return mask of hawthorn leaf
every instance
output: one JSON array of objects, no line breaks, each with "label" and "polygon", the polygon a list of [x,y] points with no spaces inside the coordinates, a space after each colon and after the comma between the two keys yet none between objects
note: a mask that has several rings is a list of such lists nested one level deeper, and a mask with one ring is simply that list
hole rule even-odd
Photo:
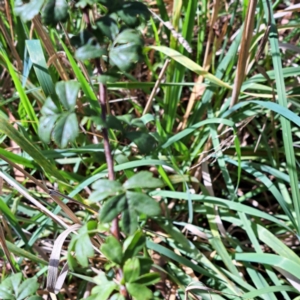
[{"label": "hawthorn leaf", "polygon": [[57,115],[50,115],[42,116],[39,121],[39,123],[38,134],[41,140],[46,143],[50,143],[51,139],[51,135],[54,127],[55,122],[56,122],[60,115],[56,114]]},{"label": "hawthorn leaf", "polygon": [[16,15],[20,16],[21,20],[25,22],[32,20],[39,12],[44,2],[43,0],[31,0],[31,1],[27,3],[22,1],[23,0],[16,0],[15,3],[14,7],[14,11]]},{"label": "hawthorn leaf", "polygon": [[79,234],[76,240],[75,248],[76,258],[80,265],[84,267],[88,267],[88,258],[94,256],[94,251],[92,243],[91,243],[89,235],[87,231],[83,232],[85,233],[80,233],[79,231]]},{"label": "hawthorn leaf", "polygon": [[47,97],[47,98],[41,110],[41,113],[44,115],[52,115],[60,113],[60,109],[59,109],[51,98],[52,97]]},{"label": "hawthorn leaf", "polygon": [[127,203],[127,209],[126,209],[122,212],[122,216],[121,221],[122,227],[124,232],[129,235],[133,234],[133,232],[135,232],[138,227],[138,214],[137,216],[135,209],[129,204],[131,203]]},{"label": "hawthorn leaf", "polygon": [[65,112],[66,113],[62,113],[55,126],[53,130],[53,138],[56,144],[61,148],[65,148],[68,144],[69,142],[73,142],[78,135],[79,134],[78,123],[77,118],[75,113]]},{"label": "hawthorn leaf", "polygon": [[136,212],[144,214],[150,217],[156,216],[160,214],[161,212],[160,206],[159,203],[149,196],[143,193],[142,193],[127,191],[126,194],[127,199],[131,206],[132,207],[133,207]]},{"label": "hawthorn leaf", "polygon": [[107,37],[111,40],[114,41],[119,32],[119,29],[116,21],[110,17],[108,16],[104,16],[96,20],[96,24],[99,34],[103,35]]},{"label": "hawthorn leaf", "polygon": [[29,278],[22,282],[22,283],[18,288],[18,295],[16,298],[16,300],[20,300],[24,299],[29,296],[35,293],[37,290],[39,286],[39,283],[38,283],[36,278]]},{"label": "hawthorn leaf", "polygon": [[139,131],[136,131],[132,132],[128,132],[126,133],[126,137],[130,140],[135,143],[142,155],[143,154],[148,154],[155,149],[156,145],[156,141],[153,137],[153,136],[146,132]]},{"label": "hawthorn leaf", "polygon": [[126,287],[130,295],[132,296],[134,300],[148,300],[153,299],[153,295],[150,289],[149,289],[145,286],[141,284],[133,283],[128,283],[127,282]]},{"label": "hawthorn leaf", "polygon": [[121,194],[113,197],[107,200],[100,211],[100,215],[99,217],[101,222],[106,223],[110,222],[111,221],[119,214],[126,209],[126,199],[125,194]]},{"label": "hawthorn leaf", "polygon": [[152,189],[156,188],[161,187],[163,186],[163,182],[159,179],[158,178],[154,178],[152,173],[148,171],[142,171],[137,173],[128,179],[123,185],[124,188],[127,189],[143,188]]},{"label": "hawthorn leaf", "polygon": [[46,4],[42,12],[42,19],[44,24],[48,25],[55,26],[60,22],[64,22],[67,20],[68,16],[68,5],[66,1],[67,0],[47,0]]},{"label": "hawthorn leaf", "polygon": [[115,282],[108,280],[103,272],[99,273],[94,279],[94,281],[97,286],[92,289],[92,295],[97,295],[96,298],[92,298],[88,297],[87,299],[91,299],[104,300],[108,299],[111,294],[114,290],[118,290],[118,286]]},{"label": "hawthorn leaf", "polygon": [[97,202],[101,201],[110,196],[112,196],[116,195],[124,190],[122,186],[119,182],[105,179],[100,179],[93,183],[92,187],[95,191],[89,196],[89,200],[92,202]]},{"label": "hawthorn leaf", "polygon": [[152,272],[143,275],[138,278],[135,279],[134,282],[135,283],[143,285],[151,285],[156,283],[160,281],[161,280],[160,275],[159,273]]},{"label": "hawthorn leaf", "polygon": [[106,238],[105,243],[103,243],[100,249],[101,251],[105,256],[107,258],[111,261],[121,266],[123,258],[122,247],[119,241],[113,236],[110,236]]},{"label": "hawthorn leaf", "polygon": [[139,230],[134,233],[134,234],[127,237],[123,244],[124,260],[126,260],[137,255],[139,251],[141,251],[145,245],[146,241],[146,239],[142,231],[140,230]]},{"label": "hawthorn leaf", "polygon": [[81,47],[76,50],[75,55],[76,59],[81,60],[88,60],[93,59],[99,57],[103,56],[101,55],[106,55],[107,53],[106,49],[102,47],[97,43],[95,43],[95,41],[90,39],[88,43],[85,45]]},{"label": "hawthorn leaf", "polygon": [[127,260],[126,261],[123,267],[124,278],[126,283],[134,282],[139,277],[140,273],[140,262],[138,258],[136,257],[134,257]]},{"label": "hawthorn leaf", "polygon": [[55,89],[56,93],[59,98],[60,101],[66,110],[71,111],[73,111],[75,108],[77,97],[80,87],[80,83],[79,83],[75,81],[61,81],[56,84]]},{"label": "hawthorn leaf", "polygon": [[127,71],[131,69],[143,56],[142,52],[143,46],[143,40],[140,35],[138,31],[131,29],[125,29],[117,36],[115,40],[112,48],[109,53],[110,61],[113,66],[117,66],[121,71]]},{"label": "hawthorn leaf", "polygon": [[136,27],[142,23],[142,21],[148,20],[150,17],[150,13],[146,5],[140,2],[132,1],[133,2],[130,1],[123,3],[122,7],[116,12],[122,21],[129,27]]}]

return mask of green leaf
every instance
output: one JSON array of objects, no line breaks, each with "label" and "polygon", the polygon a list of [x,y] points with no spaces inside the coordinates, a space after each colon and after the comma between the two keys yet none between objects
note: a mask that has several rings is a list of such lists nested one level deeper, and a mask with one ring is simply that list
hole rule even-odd
[{"label": "green leaf", "polygon": [[126,199],[125,194],[121,194],[123,195],[118,195],[111,198],[105,202],[105,203],[100,211],[100,215],[99,217],[101,222],[106,223],[110,222],[111,221],[126,208]]},{"label": "green leaf", "polygon": [[102,245],[100,249],[101,251],[108,259],[117,264],[120,265],[122,264],[123,255],[122,251],[122,247],[119,241],[113,236],[109,236]]},{"label": "green leaf", "polygon": [[94,282],[98,285],[92,289],[92,295],[98,295],[93,299],[100,300],[107,300],[112,292],[115,290],[118,290],[118,285],[112,281],[109,281],[106,277],[104,273],[100,273],[97,277],[94,278]]},{"label": "green leaf", "polygon": [[43,300],[43,298],[39,296],[32,296],[27,299],[28,300]]},{"label": "green leaf", "polygon": [[146,5],[140,2],[128,2],[130,1],[123,3],[122,8],[120,9],[116,12],[120,18],[127,26],[132,27],[137,27],[141,22],[149,19],[150,15],[150,13]]},{"label": "green leaf", "polygon": [[84,267],[88,267],[88,258],[94,256],[94,250],[88,232],[87,225],[83,226],[78,232],[79,233],[76,237],[75,252],[77,261]]},{"label": "green leaf", "polygon": [[138,225],[138,216],[136,213],[136,212],[132,206],[128,205],[130,203],[126,203],[127,205],[125,210],[123,211],[121,221],[122,227],[124,232],[129,235],[133,233],[137,229]]},{"label": "green leaf", "polygon": [[67,146],[69,142],[73,142],[78,135],[79,134],[78,123],[77,118],[75,113],[71,113],[67,112],[62,114],[61,115],[55,126],[53,130],[53,138],[60,148],[64,148]]},{"label": "green leaf", "polygon": [[21,20],[25,22],[32,20],[39,12],[44,2],[43,0],[31,0],[31,1],[27,3],[25,1],[25,3],[21,0],[16,0],[15,3],[14,11],[16,15],[20,16]]},{"label": "green leaf", "polygon": [[100,3],[108,8],[110,11],[118,7],[122,2],[122,0],[99,0],[96,2]]},{"label": "green leaf", "polygon": [[124,260],[126,260],[137,255],[138,252],[142,250],[145,245],[146,241],[146,239],[142,231],[140,230],[138,230],[132,235],[127,238],[126,239],[123,244]]},{"label": "green leaf", "polygon": [[66,110],[71,111],[73,111],[75,107],[78,93],[79,91],[80,85],[78,82],[74,81],[61,81],[56,84],[55,89],[56,93],[59,98],[60,102],[62,103]]},{"label": "green leaf", "polygon": [[64,0],[47,0],[46,4],[42,12],[42,19],[43,23],[47,25],[56,26],[58,22],[64,22],[67,20],[68,16],[68,5],[66,1]]},{"label": "green leaf", "polygon": [[15,300],[15,298],[11,292],[10,292],[5,289],[4,290],[0,284],[0,299]]},{"label": "green leaf", "polygon": [[53,100],[49,97],[48,96],[41,110],[41,113],[44,115],[52,115],[60,113],[60,110],[56,105]]},{"label": "green leaf", "polygon": [[149,196],[142,193],[127,191],[126,194],[127,199],[130,204],[134,209],[136,211],[139,213],[142,213],[150,217],[159,215],[161,213],[161,209],[160,208],[159,203]]},{"label": "green leaf", "polygon": [[105,179],[101,179],[93,183],[92,187],[95,191],[89,196],[89,200],[93,202],[97,202],[101,201],[110,196],[114,196],[125,190],[119,182]]},{"label": "green leaf", "polygon": [[123,268],[124,278],[126,283],[130,283],[134,281],[139,277],[140,273],[140,262],[138,258],[135,257],[127,260],[126,261]]},{"label": "green leaf", "polygon": [[126,300],[124,296],[119,294],[119,293],[115,294],[110,297],[110,300]]},{"label": "green leaf", "polygon": [[148,154],[156,148],[156,141],[153,137],[153,136],[146,132],[139,131],[136,131],[132,132],[128,132],[126,133],[126,137],[133,142],[134,142],[142,154]]},{"label": "green leaf", "polygon": [[128,283],[127,282],[126,287],[130,295],[136,300],[149,300],[153,298],[152,291],[145,286],[140,284],[132,283]]},{"label": "green leaf", "polygon": [[99,45],[94,39],[90,39],[88,43],[81,47],[76,50],[75,54],[75,58],[79,60],[88,60],[100,57],[107,54],[107,50]]},{"label": "green leaf", "polygon": [[46,143],[50,143],[51,139],[51,136],[55,122],[56,122],[60,115],[56,114],[57,115],[53,115],[43,116],[41,117],[39,123],[38,134],[41,140]]},{"label": "green leaf", "polygon": [[13,291],[15,294],[16,296],[18,293],[18,289],[22,279],[22,274],[20,273],[16,273],[18,274],[14,274],[6,278],[1,284],[1,288],[4,290],[9,291]]},{"label": "green leaf", "polygon": [[17,300],[21,300],[35,293],[37,290],[39,286],[39,283],[38,283],[36,278],[31,278],[26,280],[19,286],[18,291],[18,295]]},{"label": "green leaf", "polygon": [[137,173],[128,179],[122,186],[126,189],[145,188],[153,189],[164,186],[163,185],[163,183],[160,179],[154,178],[152,173],[148,171],[142,171],[138,173]]},{"label": "green leaf", "polygon": [[108,115],[106,120],[107,128],[119,130],[119,131],[123,132],[124,128],[124,126],[120,120],[120,119],[115,116],[111,115]]},{"label": "green leaf", "polygon": [[83,30],[78,34],[74,36],[70,39],[71,45],[77,48],[78,48],[87,44],[90,39],[94,37],[91,31],[90,31],[86,29],[84,30]]},{"label": "green leaf", "polygon": [[160,275],[159,273],[152,272],[143,275],[136,279],[134,282],[135,283],[143,285],[151,285],[156,283],[160,281],[161,280]]},{"label": "green leaf", "polygon": [[121,71],[127,71],[131,69],[143,56],[142,52],[143,44],[143,40],[140,35],[138,31],[130,29],[126,29],[120,33],[115,40],[112,48],[109,53],[110,61],[113,66],[117,66]]},{"label": "green leaf", "polygon": [[104,16],[95,21],[98,31],[97,29],[98,34],[106,36],[111,40],[114,41],[119,32],[119,29],[117,24],[116,21],[108,16]]},{"label": "green leaf", "polygon": [[149,272],[153,264],[153,262],[150,258],[146,257],[139,257],[141,269],[140,270],[140,274],[143,275]]}]

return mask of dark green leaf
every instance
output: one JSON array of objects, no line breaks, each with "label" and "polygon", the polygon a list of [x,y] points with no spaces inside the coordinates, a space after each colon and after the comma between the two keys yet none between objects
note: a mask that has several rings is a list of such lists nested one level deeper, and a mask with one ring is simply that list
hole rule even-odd
[{"label": "dark green leaf", "polygon": [[146,257],[139,257],[141,269],[140,272],[141,275],[143,275],[149,272],[153,264],[153,262],[150,258]]},{"label": "dark green leaf", "polygon": [[66,110],[71,111],[73,111],[75,107],[78,93],[79,91],[80,85],[78,82],[74,81],[61,81],[56,84],[55,89],[56,93],[59,98],[60,102],[62,103]]},{"label": "dark green leaf", "polygon": [[151,285],[156,283],[160,281],[160,275],[161,274],[152,272],[143,275],[136,279],[134,282],[142,285]]},{"label": "dark green leaf", "polygon": [[120,131],[123,132],[124,128],[124,127],[120,120],[116,117],[112,115],[111,115],[107,116],[107,118],[106,123],[108,128],[111,129],[115,129]]},{"label": "dark green leaf", "polygon": [[52,115],[60,113],[60,112],[59,108],[58,108],[50,97],[48,97],[45,102],[41,110],[41,113],[44,115]]},{"label": "dark green leaf", "polygon": [[133,233],[137,229],[138,225],[138,216],[135,211],[133,207],[127,201],[126,205],[127,203],[126,209],[123,211],[121,221],[122,227],[124,232],[129,235]]},{"label": "dark green leaf", "polygon": [[105,256],[107,258],[111,261],[119,265],[122,263],[123,255],[122,251],[122,247],[119,241],[113,236],[109,236],[102,245],[100,249],[101,251]]},{"label": "dark green leaf", "polygon": [[92,39],[90,39],[88,43],[85,45],[77,49],[75,53],[75,57],[79,60],[87,60],[97,58],[107,54],[107,52],[105,48],[103,48],[97,43]]},{"label": "dark green leaf", "polygon": [[126,261],[123,268],[124,278],[126,283],[129,283],[134,281],[139,277],[140,273],[140,262],[138,258],[134,257],[133,258],[126,260]]},{"label": "dark green leaf", "polygon": [[122,2],[122,0],[98,0],[98,2],[107,7],[110,11],[118,7]]},{"label": "dark green leaf", "polygon": [[37,290],[39,286],[39,283],[38,283],[36,278],[31,278],[26,280],[19,286],[18,291],[18,295],[17,300],[21,300],[35,293]]},{"label": "dark green leaf", "polygon": [[143,40],[138,32],[130,29],[126,29],[120,33],[114,41],[114,45],[109,54],[111,64],[118,67],[122,71],[127,71],[131,69],[143,56],[142,52],[143,44]]},{"label": "dark green leaf", "polygon": [[123,186],[119,183],[120,182],[103,179],[101,179],[93,183],[92,187],[95,191],[89,196],[89,200],[93,202],[97,202],[101,201],[110,196],[114,196],[124,191]]},{"label": "dark green leaf", "polygon": [[90,240],[89,234],[87,232],[83,233],[78,232],[80,233],[79,234],[76,240],[75,248],[76,258],[79,263],[84,267],[88,267],[88,258],[94,256],[94,251],[93,246]]},{"label": "dark green leaf", "polygon": [[104,16],[95,21],[98,31],[97,29],[98,34],[103,35],[107,37],[111,40],[115,40],[116,36],[118,35],[119,29],[117,24],[116,21],[108,16]]},{"label": "dark green leaf", "polygon": [[163,183],[160,179],[154,178],[152,173],[148,171],[142,171],[137,173],[128,179],[122,186],[126,189],[145,188],[153,189],[164,186],[163,185]]},{"label": "dark green leaf", "polygon": [[118,195],[111,198],[105,203],[100,211],[100,215],[99,217],[101,222],[106,223],[110,222],[124,210],[126,206],[126,198],[124,194],[120,195]]},{"label": "dark green leaf", "polygon": [[100,1],[96,0],[81,0],[76,3],[76,7],[83,8],[87,7],[88,6],[93,6],[91,5],[96,4]]},{"label": "dark green leaf", "polygon": [[67,20],[68,16],[68,5],[66,1],[67,0],[47,0],[46,4],[42,12],[42,17],[43,23],[47,25],[56,26],[58,22],[64,22]]},{"label": "dark green leaf", "polygon": [[39,296],[32,296],[27,299],[25,300],[43,300],[43,298]]},{"label": "dark green leaf", "polygon": [[148,154],[155,149],[156,145],[156,141],[149,133],[140,131],[136,131],[134,132],[128,132],[126,133],[126,137],[130,140],[135,143],[142,154]]},{"label": "dark green leaf", "polygon": [[61,115],[54,128],[53,133],[53,138],[57,145],[61,148],[65,148],[68,144],[69,142],[73,142],[78,135],[79,134],[78,123],[77,118],[75,113],[71,113],[67,112],[62,114]]},{"label": "dark green leaf", "polygon": [[123,244],[124,260],[126,260],[132,257],[135,257],[139,251],[141,251],[145,245],[146,241],[146,239],[142,231],[138,230],[132,235],[131,235],[127,238],[126,239]]},{"label": "dark green leaf", "polygon": [[32,20],[39,12],[42,6],[44,1],[42,0],[31,0],[31,1],[27,3],[25,1],[25,3],[21,0],[16,0],[14,10],[16,15],[20,16],[20,17],[24,22]]},{"label": "dark green leaf", "polygon": [[74,36],[70,39],[71,45],[77,48],[78,48],[87,44],[90,39],[93,38],[93,34],[88,30],[82,30],[79,34]]},{"label": "dark green leaf", "polygon": [[127,26],[131,27],[135,27],[139,25],[142,21],[147,20],[149,19],[150,15],[150,13],[147,7],[147,6],[140,2],[127,2],[123,3],[122,8],[117,11],[117,13],[120,18]]},{"label": "dark green leaf", "polygon": [[131,205],[137,212],[145,214],[148,216],[156,216],[160,214],[161,210],[159,204],[152,198],[145,194],[136,192],[126,191],[126,196]]},{"label": "dark green leaf", "polygon": [[40,118],[39,123],[38,133],[41,140],[46,143],[50,143],[51,139],[52,130],[53,130],[55,122],[56,122],[59,116],[58,113],[57,115],[53,115],[43,116]]},{"label": "dark green leaf", "polygon": [[127,282],[126,287],[130,295],[136,300],[149,300],[153,298],[152,291],[145,286],[140,284],[132,283],[128,283]]}]

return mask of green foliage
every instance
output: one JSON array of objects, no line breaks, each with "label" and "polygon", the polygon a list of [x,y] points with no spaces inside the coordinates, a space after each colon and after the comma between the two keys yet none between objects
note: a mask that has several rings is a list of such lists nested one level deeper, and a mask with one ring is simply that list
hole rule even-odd
[{"label": "green foliage", "polygon": [[12,275],[1,281],[0,288],[0,295],[1,299],[14,300],[21,300],[25,299],[30,300],[41,300],[44,298],[37,296],[33,296],[36,292],[39,286],[39,284],[36,279],[37,278],[30,278],[22,281],[22,276],[21,272],[16,274]]},{"label": "green foliage", "polygon": [[20,16],[20,17],[24,22],[32,20],[39,12],[42,6],[44,1],[40,0],[32,0],[28,2],[24,2],[23,0],[16,0],[15,2],[15,6],[14,11],[16,15]]},{"label": "green foliage", "polygon": [[44,24],[48,25],[55,26],[60,22],[64,22],[67,20],[68,16],[68,5],[66,0],[46,0],[46,3],[43,9],[42,14],[42,19]]},{"label": "green foliage", "polygon": [[[53,240],[57,243],[61,235],[77,230],[62,254],[72,272],[67,275],[67,267],[62,273],[72,288],[72,297],[83,299],[89,283],[93,285],[89,300],[164,299],[166,294],[176,294],[179,299],[200,298],[205,300],[246,299],[299,299],[300,273],[299,235],[300,227],[299,182],[299,81],[300,69],[297,45],[299,41],[299,18],[292,1],[260,1],[250,10],[255,1],[232,1],[224,5],[215,1],[174,1],[171,9],[169,1],[77,0],[6,1],[0,13],[0,180],[1,186],[0,209],[1,270],[0,299],[39,300],[48,262],[40,256]],[[59,199],[50,187],[67,195]],[[37,276],[23,280],[20,271],[29,276]],[[63,289],[56,298],[65,298]],[[247,20],[253,20],[254,28],[250,27]]]},{"label": "green foliage", "polygon": [[74,81],[70,81],[66,82],[58,82],[55,87],[55,90],[60,102],[63,106],[64,111],[62,111],[61,107],[56,106],[52,98],[48,97],[46,101],[41,110],[42,116],[40,119],[39,131],[39,135],[42,141],[46,143],[50,143],[51,137],[58,144],[60,148],[65,148],[69,142],[73,142],[78,135],[79,132],[78,127],[78,123],[76,115],[74,111],[79,90],[80,85]]},{"label": "green foliage", "polygon": [[147,195],[141,192],[135,192],[130,190],[140,188],[145,189],[161,187],[163,184],[161,180],[152,177],[152,173],[144,171],[138,173],[133,176],[126,182],[122,185],[116,182],[112,182],[107,180],[100,180],[96,182],[92,186],[95,191],[90,195],[90,200],[94,202],[101,201],[108,198],[100,211],[99,217],[101,222],[105,223],[110,222],[122,212],[122,226],[124,231],[129,234],[135,232],[138,226],[137,220],[139,215],[144,214],[150,217],[154,217],[159,215],[161,210],[159,204]]}]

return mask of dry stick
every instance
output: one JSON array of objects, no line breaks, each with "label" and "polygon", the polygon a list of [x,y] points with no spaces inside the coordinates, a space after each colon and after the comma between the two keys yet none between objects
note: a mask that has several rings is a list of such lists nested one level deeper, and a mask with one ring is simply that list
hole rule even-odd
[{"label": "dry stick", "polygon": [[149,111],[152,105],[153,100],[159,86],[162,80],[163,76],[164,75],[167,68],[171,60],[169,59],[167,59],[164,64],[162,69],[157,80],[151,93],[148,100],[145,108],[143,112],[143,115],[147,114]]}]

